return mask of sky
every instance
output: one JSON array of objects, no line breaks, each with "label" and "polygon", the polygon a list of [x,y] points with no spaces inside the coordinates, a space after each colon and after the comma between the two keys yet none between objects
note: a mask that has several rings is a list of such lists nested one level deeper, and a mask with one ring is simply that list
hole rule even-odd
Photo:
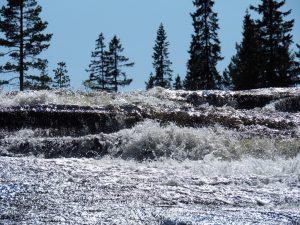
[{"label": "sky", "polygon": [[[172,68],[174,72],[174,78],[178,73],[183,79],[186,74],[186,63],[188,59],[188,51],[193,31],[190,13],[196,11],[191,0],[87,0],[39,0],[38,2],[43,8],[41,17],[49,23],[47,31],[53,34],[50,48],[43,53],[43,57],[49,60],[49,71],[50,75],[58,62],[65,61],[71,78],[71,84],[74,89],[84,89],[82,81],[88,78],[87,68],[90,62],[91,53],[95,47],[95,40],[102,31],[108,43],[115,34],[120,38],[124,48],[124,53],[131,61],[135,62],[135,66],[127,70],[128,77],[134,80],[131,85],[120,90],[125,91],[145,89],[145,84],[152,69],[152,57],[158,26],[163,23],[167,33],[169,44],[170,59],[173,63]],[[218,14],[220,30],[219,35],[224,60],[218,64],[218,69],[221,73],[229,63],[231,58],[235,53],[235,43],[241,41],[242,25],[245,12],[249,5],[257,5],[261,0],[217,0],[214,9]],[[300,44],[300,0],[286,0],[287,3],[283,10],[292,9],[291,19],[296,19],[293,32],[295,42]]]}]

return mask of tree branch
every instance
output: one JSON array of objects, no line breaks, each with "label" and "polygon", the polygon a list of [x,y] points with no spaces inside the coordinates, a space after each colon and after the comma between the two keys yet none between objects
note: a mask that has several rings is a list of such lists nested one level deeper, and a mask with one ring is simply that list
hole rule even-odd
[{"label": "tree branch", "polygon": [[0,53],[0,57],[2,57],[6,55],[10,54],[14,52],[19,52],[16,50],[11,50],[11,51],[4,53]]}]

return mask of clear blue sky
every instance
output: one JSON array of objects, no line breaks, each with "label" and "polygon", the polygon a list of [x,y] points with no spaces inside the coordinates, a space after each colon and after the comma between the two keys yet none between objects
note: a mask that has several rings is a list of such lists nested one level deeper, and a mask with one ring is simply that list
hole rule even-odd
[{"label": "clear blue sky", "polygon": [[[56,63],[60,61],[66,61],[72,82],[72,86],[76,89],[83,89],[82,80],[86,79],[89,75],[84,71],[87,69],[90,59],[90,55],[95,46],[95,41],[101,31],[104,33],[107,43],[116,34],[120,38],[125,49],[124,54],[137,64],[127,72],[134,81],[128,88],[123,89],[123,91],[141,89],[145,88],[145,83],[152,69],[152,53],[158,27],[161,22],[164,24],[168,35],[170,58],[173,63],[174,76],[179,73],[183,78],[186,73],[186,63],[188,59],[188,51],[193,31],[191,23],[191,18],[189,14],[195,10],[191,0],[92,0],[43,0],[38,2],[43,6],[42,18],[49,22],[48,31],[54,34],[50,47],[43,55],[50,60],[50,66],[49,71],[52,75],[52,69],[56,67]],[[220,28],[219,35],[222,45],[222,54],[225,58],[218,66],[220,73],[227,66],[232,55],[235,54],[235,43],[241,41],[242,23],[246,8],[251,4],[256,5],[261,1],[258,0],[216,0],[215,10],[218,14]],[[288,0],[285,9],[293,9],[291,17],[296,20],[293,34],[295,42],[300,43],[300,5],[299,0]]]}]

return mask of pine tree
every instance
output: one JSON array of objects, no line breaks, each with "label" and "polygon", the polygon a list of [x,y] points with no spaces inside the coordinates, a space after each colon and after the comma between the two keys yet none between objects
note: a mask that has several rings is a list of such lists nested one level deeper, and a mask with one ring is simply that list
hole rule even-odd
[{"label": "pine tree", "polygon": [[123,70],[125,68],[134,66],[134,63],[128,62],[129,60],[130,59],[120,54],[124,51],[124,50],[119,39],[115,35],[109,44],[108,59],[108,73],[106,74],[106,78],[105,78],[107,86],[107,90],[117,92],[119,86],[124,86],[129,85],[132,81],[132,79],[127,79],[127,75],[126,74]]},{"label": "pine tree", "polygon": [[259,74],[261,61],[260,52],[260,47],[258,33],[257,28],[248,11],[248,9],[244,18],[243,33],[243,39],[241,44],[235,46],[237,51],[236,55],[232,57],[231,62],[228,67],[224,74],[225,78],[228,80],[232,79],[232,85],[235,90],[246,90],[253,89],[259,87],[260,83]]},{"label": "pine tree", "polygon": [[216,68],[218,61],[223,59],[220,54],[221,50],[217,32],[219,28],[218,24],[217,13],[213,12],[214,0],[194,0],[193,4],[197,9],[195,13],[191,14],[193,21],[194,33],[192,36],[192,41],[190,47],[189,54],[190,52],[190,58],[188,62],[188,72],[184,82],[186,90],[213,89],[217,89],[220,82],[221,78]]},{"label": "pine tree", "polygon": [[53,88],[69,88],[70,86],[70,79],[67,73],[68,73],[67,69],[66,68],[66,63],[64,62],[60,62],[59,61],[58,66],[54,71],[53,69],[54,75],[53,84]]},{"label": "pine tree", "polygon": [[47,27],[48,23],[41,20],[39,16],[42,10],[42,8],[37,4],[36,0],[7,0],[7,5],[2,7],[0,10],[0,33],[2,34],[0,40],[0,47],[6,48],[8,51],[0,55],[4,56],[9,59],[4,65],[0,66],[0,73],[10,74],[15,73],[19,73],[18,77],[6,79],[0,83],[11,84],[12,81],[17,78],[19,79],[19,87],[22,92],[27,78],[34,78],[30,74],[34,73],[35,70],[42,70],[45,65],[42,63],[46,62],[37,56],[50,46],[49,41],[51,40],[52,34],[44,34],[43,32]]},{"label": "pine tree", "polygon": [[148,82],[145,82],[146,86],[146,90],[148,90],[154,87],[154,82],[155,78],[152,72],[151,71]]},{"label": "pine tree", "polygon": [[84,82],[86,86],[94,90],[106,90],[106,78],[108,63],[107,55],[106,46],[104,42],[105,39],[103,33],[101,33],[96,41],[96,46],[95,51],[92,52],[91,57],[91,62],[87,71],[88,72],[90,73],[89,78],[89,79]]},{"label": "pine tree", "polygon": [[288,16],[292,11],[283,12],[279,10],[285,5],[285,1],[269,0],[262,0],[262,3],[258,5],[258,7],[251,6],[251,9],[263,16],[262,18],[256,21],[259,31],[259,35],[261,43],[261,53],[262,61],[260,71],[261,87],[283,87],[295,85],[296,80],[292,72],[292,68],[294,64],[292,55],[290,51],[290,46],[292,42],[292,37],[291,33],[294,24],[294,20],[285,21],[284,18]]},{"label": "pine tree", "polygon": [[170,67],[172,64],[170,60],[169,59],[169,54],[168,49],[169,43],[167,40],[167,35],[164,28],[163,24],[160,24],[159,28],[157,32],[157,37],[156,39],[154,49],[153,47],[154,52],[152,57],[153,59],[153,65],[155,72],[155,74],[153,78],[151,76],[148,80],[153,79],[153,86],[159,86],[165,88],[171,88],[172,75],[172,71]]},{"label": "pine tree", "polygon": [[175,79],[175,83],[174,81],[173,88],[176,90],[182,90],[183,89],[182,80],[181,82],[181,78],[178,74],[176,78]]}]

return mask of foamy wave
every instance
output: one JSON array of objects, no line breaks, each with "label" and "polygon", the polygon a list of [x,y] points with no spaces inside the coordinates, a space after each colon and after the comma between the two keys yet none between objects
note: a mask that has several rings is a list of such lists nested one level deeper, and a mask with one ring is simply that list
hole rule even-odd
[{"label": "foamy wave", "polygon": [[151,120],[146,120],[129,129],[125,129],[115,133],[107,134],[90,135],[79,137],[56,137],[51,135],[51,131],[39,130],[21,130],[17,132],[13,132],[5,135],[0,144],[6,151],[19,154],[26,154],[43,155],[46,157],[94,157],[108,155],[125,159],[134,159],[140,161],[150,159],[154,160],[173,159],[180,161],[188,160],[203,160],[210,155],[217,159],[226,160],[238,160],[249,156],[261,159],[273,159],[277,157],[294,157],[298,155],[300,147],[300,138],[290,138],[288,139],[251,136],[231,130],[227,130],[221,127],[191,128],[183,127],[179,127],[173,124],[162,125],[158,122]]},{"label": "foamy wave", "polygon": [[160,88],[156,88],[149,92],[141,91],[137,91],[129,93],[120,93],[98,92],[84,92],[78,91],[56,90],[49,91],[45,90],[39,91],[12,92],[6,93],[0,93],[0,106],[5,107],[15,106],[34,105],[46,105],[50,104],[63,105],[70,105],[87,106],[94,107],[99,106],[116,105],[139,104],[155,106],[159,106],[163,105],[168,106],[173,106],[177,105],[174,101],[166,99],[168,91],[164,89]]}]

